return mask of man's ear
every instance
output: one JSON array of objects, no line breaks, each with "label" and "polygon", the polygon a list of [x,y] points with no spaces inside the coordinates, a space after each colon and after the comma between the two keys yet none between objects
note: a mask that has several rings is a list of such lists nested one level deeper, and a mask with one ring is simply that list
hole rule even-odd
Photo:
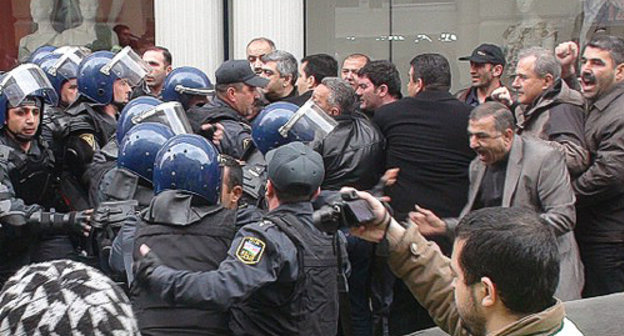
[{"label": "man's ear", "polygon": [[496,290],[496,286],[489,277],[482,277],[480,282],[482,294],[480,304],[484,307],[492,307],[497,303],[498,297]]},{"label": "man's ear", "polygon": [[542,87],[542,88],[544,91],[553,86],[554,80],[554,76],[553,78],[552,74],[546,74],[543,79],[544,79],[544,84]]},{"label": "man's ear", "polygon": [[285,80],[284,79],[283,87],[285,87],[289,85],[292,81],[293,76],[291,75],[288,75],[284,76]]},{"label": "man's ear", "polygon": [[492,75],[495,77],[501,77],[503,72],[504,68],[501,64],[496,64],[498,65],[494,65],[492,69]]},{"label": "man's ear", "polygon": [[316,76],[311,75],[306,78],[306,84],[307,84],[309,89],[311,89],[319,85],[320,84],[315,77]]},{"label": "man's ear", "polygon": [[231,191],[232,197],[232,201],[235,203],[237,203],[242,196],[243,192],[243,187],[239,185],[235,186],[234,186]]},{"label": "man's ear", "polygon": [[237,91],[235,87],[233,86],[229,86],[226,90],[225,94],[229,101],[236,101],[236,95]]},{"label": "man's ear", "polygon": [[615,73],[616,82],[620,82],[624,80],[624,63],[621,63],[616,66]]},{"label": "man's ear", "polygon": [[317,198],[321,191],[321,189],[319,186],[316,191],[314,193],[311,198],[311,200],[313,200]]},{"label": "man's ear", "polygon": [[171,65],[168,65],[165,69],[166,74],[169,74],[173,69]]},{"label": "man's ear", "polygon": [[330,116],[335,117],[341,115],[340,109],[338,107],[334,106],[330,108],[329,113]]},{"label": "man's ear", "polygon": [[379,97],[385,97],[387,94],[388,96],[388,86],[385,84],[381,84],[376,88]]},{"label": "man's ear", "polygon": [[270,197],[274,197],[275,193],[274,187],[269,179],[268,181],[267,179],[266,186],[265,195],[267,199]]}]

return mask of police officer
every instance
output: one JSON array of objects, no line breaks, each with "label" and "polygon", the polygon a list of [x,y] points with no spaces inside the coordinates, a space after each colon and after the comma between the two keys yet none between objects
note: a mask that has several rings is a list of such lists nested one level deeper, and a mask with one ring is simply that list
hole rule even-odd
[{"label": "police officer", "polygon": [[106,144],[115,131],[117,115],[128,101],[132,86],[137,85],[148,72],[147,67],[137,54],[132,51],[130,47],[126,47],[116,55],[107,51],[98,51],[86,57],[80,64],[77,82],[80,96],[66,111],[71,117],[65,142],[65,161],[72,164],[66,164],[67,168],[82,186],[84,191],[88,181],[81,181],[83,175],[95,152]]},{"label": "police officer", "polygon": [[[234,236],[235,210],[226,209],[219,201],[222,177],[218,154],[214,146],[205,139],[197,135],[179,135],[169,140],[158,153],[154,167],[154,190],[156,195],[142,215],[136,231],[135,246],[146,244],[159,248],[162,260],[173,267],[198,271],[215,270],[226,256],[227,251]],[[140,287],[132,293],[133,307],[137,315],[140,329],[143,334],[158,335],[221,335],[228,334],[227,323],[227,314],[222,310],[213,308],[209,309],[180,305],[172,306],[146,287]],[[135,258],[138,252],[135,248]]]},{"label": "police officer", "polygon": [[286,102],[277,102],[269,105],[257,116],[252,125],[252,142],[242,159],[246,162],[243,168],[244,192],[239,210],[240,213],[249,214],[248,216],[242,216],[237,223],[238,227],[252,222],[248,221],[255,218],[256,212],[262,212],[267,206],[265,202],[266,169],[267,165],[264,156],[271,150],[294,141],[309,143],[320,141],[322,136],[331,132],[336,123],[328,117],[327,122],[321,125],[313,122],[321,119],[313,116],[319,116],[323,117],[324,113],[318,108],[303,109],[298,112],[299,106]]},{"label": "police officer", "polygon": [[60,54],[59,49],[39,59],[36,64],[44,71],[52,86],[59,97],[57,105],[50,105],[46,106],[46,113],[43,114],[41,126],[41,136],[49,145],[54,152],[57,166],[61,166],[62,162],[63,152],[62,139],[70,118],[64,111],[78,96],[77,83],[78,67],[83,58],[87,55],[83,49],[76,47],[71,47],[67,48],[61,48],[66,51]]},{"label": "police officer", "polygon": [[318,231],[312,221],[312,205],[309,201],[317,195],[324,175],[323,163],[320,155],[301,142],[292,142],[267,153],[268,178],[266,195],[270,211],[264,221],[244,226],[236,235],[226,257],[217,270],[206,272],[188,272],[159,259],[156,255],[167,253],[164,246],[151,245],[155,249],[150,253],[148,245],[136,245],[145,257],[138,264],[136,275],[139,283],[169,302],[191,305],[198,308],[229,309],[231,316],[229,326],[234,335],[335,335],[337,328],[338,303],[337,290],[337,277],[338,265],[333,244],[333,237]]},{"label": "police officer", "polygon": [[[198,114],[191,119],[202,121],[198,125],[211,125],[220,124],[224,129],[223,136],[217,146],[219,152],[240,160],[251,141],[250,137],[251,127],[246,117],[256,112],[254,104],[261,98],[258,88],[263,88],[268,84],[268,80],[257,75],[252,71],[247,60],[230,60],[223,63],[216,71],[216,77],[215,98],[211,103],[195,109],[189,114]],[[195,128],[196,132],[213,140],[213,133],[205,134]]]},{"label": "police officer", "polygon": [[58,179],[53,168],[54,158],[46,143],[39,138],[41,115],[44,109],[44,102],[54,105],[58,99],[52,86],[41,69],[33,64],[23,64],[0,78],[0,122],[3,126],[0,132],[0,285],[17,269],[33,261],[40,261],[66,257],[74,250],[67,236],[56,237],[52,235],[75,227],[79,232],[81,227],[88,224],[88,216],[85,212],[55,213],[54,206],[60,209],[64,206],[58,192]]},{"label": "police officer", "polygon": [[182,104],[183,108],[187,111],[187,115],[192,127],[195,132],[199,132],[201,121],[199,117],[204,115],[200,113],[194,113],[194,109],[202,106],[209,102],[214,94],[214,87],[207,75],[202,71],[194,67],[184,66],[175,69],[167,75],[163,84],[162,97],[163,101],[176,101]]}]

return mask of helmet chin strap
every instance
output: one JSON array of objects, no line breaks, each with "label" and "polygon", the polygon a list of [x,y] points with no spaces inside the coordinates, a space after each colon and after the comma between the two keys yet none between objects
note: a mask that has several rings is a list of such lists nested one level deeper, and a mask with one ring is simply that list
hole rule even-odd
[{"label": "helmet chin strap", "polygon": [[113,99],[114,100],[110,103],[117,108],[118,112],[118,113],[122,113],[121,112],[126,105],[126,103],[118,102]]},{"label": "helmet chin strap", "polygon": [[6,131],[10,134],[11,138],[20,143],[23,144],[27,143],[33,140],[34,136],[28,136],[21,134],[14,133],[14,132],[10,130],[6,125],[5,127]]}]

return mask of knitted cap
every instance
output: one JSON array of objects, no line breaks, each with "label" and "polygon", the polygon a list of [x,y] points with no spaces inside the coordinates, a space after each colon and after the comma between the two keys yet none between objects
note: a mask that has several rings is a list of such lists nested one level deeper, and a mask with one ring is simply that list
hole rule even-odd
[{"label": "knitted cap", "polygon": [[0,293],[0,335],[139,335],[138,327],[127,296],[113,281],[96,270],[86,265],[68,260],[56,260],[56,261],[34,264],[24,267],[8,280]]}]

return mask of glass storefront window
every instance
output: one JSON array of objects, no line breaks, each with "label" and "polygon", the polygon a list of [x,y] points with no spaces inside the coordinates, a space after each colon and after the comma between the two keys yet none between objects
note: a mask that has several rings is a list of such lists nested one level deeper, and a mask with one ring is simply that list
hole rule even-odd
[{"label": "glass storefront window", "polygon": [[154,45],[154,0],[0,0],[0,67],[0,71],[6,71],[27,60],[32,52],[44,45],[58,46],[71,45],[85,46],[93,51],[100,50],[117,50],[129,44],[139,55],[147,47]]},{"label": "glass storefront window", "polygon": [[335,1],[321,0],[308,0],[306,4],[306,54],[322,52],[334,55],[340,63],[347,54],[360,51],[374,59],[389,59],[395,63],[400,71],[405,94],[409,62],[415,55],[432,52],[444,55],[450,61],[453,80],[452,91],[470,86],[469,63],[456,60],[462,56],[469,55],[474,48],[482,43],[499,44],[505,53],[508,63],[503,80],[508,80],[509,75],[513,73],[519,50],[532,46],[541,46],[552,50],[558,43],[571,40],[583,45],[596,33],[606,33],[621,36],[624,31],[624,0],[339,0]]}]

